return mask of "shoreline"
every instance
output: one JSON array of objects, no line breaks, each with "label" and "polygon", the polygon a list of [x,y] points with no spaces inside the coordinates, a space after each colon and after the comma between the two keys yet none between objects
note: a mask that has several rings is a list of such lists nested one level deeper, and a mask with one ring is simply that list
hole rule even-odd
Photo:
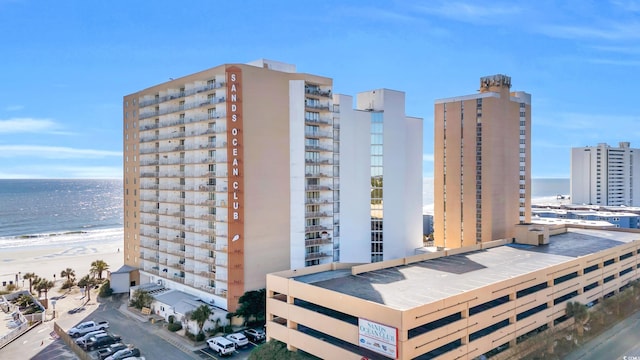
[{"label": "shoreline", "polygon": [[[104,260],[109,266],[109,271],[116,271],[124,264],[123,251],[123,228],[101,232],[97,231],[88,235],[84,233],[65,234],[55,241],[48,237],[38,238],[46,241],[33,244],[24,241],[36,238],[16,239],[21,243],[5,244],[0,243],[0,287],[3,282],[15,281],[18,275],[18,285],[23,286],[22,276],[28,272],[32,272],[41,277],[51,280],[55,280],[57,285],[63,282],[59,273],[67,268],[74,269],[76,281],[88,273],[91,267],[91,262],[98,260]],[[24,285],[28,288],[28,280],[24,280]],[[103,272],[103,277],[107,276]]]}]

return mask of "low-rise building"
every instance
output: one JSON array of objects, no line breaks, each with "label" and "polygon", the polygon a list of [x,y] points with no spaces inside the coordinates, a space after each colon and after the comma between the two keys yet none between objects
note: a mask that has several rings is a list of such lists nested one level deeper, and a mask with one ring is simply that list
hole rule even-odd
[{"label": "low-rise building", "polygon": [[559,226],[540,229],[541,225],[529,225],[531,229],[520,229],[527,242],[545,244],[540,246],[522,244],[504,240],[481,243],[474,246],[361,265],[335,263],[267,275],[267,338],[285,342],[290,350],[298,349],[325,359],[473,359],[489,352],[502,350],[516,345],[532,334],[566,320],[566,302],[571,301],[592,304],[623,289],[631,281],[638,278],[638,254],[640,231],[615,229],[605,230],[570,228]]}]

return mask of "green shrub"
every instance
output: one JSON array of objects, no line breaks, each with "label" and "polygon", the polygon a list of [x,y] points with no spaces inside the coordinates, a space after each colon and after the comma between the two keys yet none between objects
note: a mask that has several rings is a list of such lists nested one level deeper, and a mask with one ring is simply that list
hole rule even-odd
[{"label": "green shrub", "polygon": [[11,292],[17,290],[18,288],[17,284],[9,283],[11,284],[6,285],[6,287],[7,291]]},{"label": "green shrub", "polygon": [[196,337],[196,341],[204,341],[205,339],[205,334],[202,332],[200,332]]},{"label": "green shrub", "polygon": [[181,323],[177,323],[173,322],[174,323],[169,323],[167,328],[168,328],[169,331],[174,332],[178,331],[182,329],[182,327]]},{"label": "green shrub", "polygon": [[74,286],[75,284],[76,283],[72,280],[66,280],[61,287],[61,289],[68,289]]},{"label": "green shrub", "polygon": [[169,324],[173,324],[175,321],[175,317],[174,315],[170,315],[168,319]]},{"label": "green shrub", "polygon": [[110,286],[110,284],[109,280],[106,280],[100,288],[99,292],[99,296],[102,297],[108,297],[112,295],[113,294],[113,290]]}]

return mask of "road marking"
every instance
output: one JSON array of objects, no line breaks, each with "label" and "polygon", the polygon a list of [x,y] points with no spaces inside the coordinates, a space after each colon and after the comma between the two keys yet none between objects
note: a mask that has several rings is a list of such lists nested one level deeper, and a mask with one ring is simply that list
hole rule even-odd
[{"label": "road marking", "polygon": [[40,330],[36,333],[40,333],[47,330],[49,329],[44,328]]},{"label": "road marking", "polygon": [[24,339],[23,344],[26,344],[28,341],[29,340],[25,340]]},{"label": "road marking", "polygon": [[200,349],[199,351],[203,354],[204,354],[209,357],[213,359],[216,359],[217,360],[218,358],[204,350],[205,349]]}]

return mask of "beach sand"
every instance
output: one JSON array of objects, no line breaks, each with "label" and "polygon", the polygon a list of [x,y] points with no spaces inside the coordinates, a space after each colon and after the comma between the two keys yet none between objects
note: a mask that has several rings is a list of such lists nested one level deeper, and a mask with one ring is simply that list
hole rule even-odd
[{"label": "beach sand", "polygon": [[[60,285],[63,281],[60,276],[61,271],[70,268],[74,270],[76,275],[76,280],[88,274],[91,267],[91,263],[96,260],[102,260],[109,264],[109,271],[117,271],[123,264],[123,241],[121,236],[108,236],[102,239],[93,239],[84,242],[82,238],[77,237],[71,241],[52,241],[48,244],[40,244],[33,246],[27,245],[0,249],[0,285],[4,282],[15,281],[17,273],[19,277],[18,285],[23,286],[22,276],[28,272],[32,272],[41,277],[53,280],[55,274],[56,286]],[[23,284],[28,288],[28,279]],[[108,274],[103,273],[103,278]]]}]

